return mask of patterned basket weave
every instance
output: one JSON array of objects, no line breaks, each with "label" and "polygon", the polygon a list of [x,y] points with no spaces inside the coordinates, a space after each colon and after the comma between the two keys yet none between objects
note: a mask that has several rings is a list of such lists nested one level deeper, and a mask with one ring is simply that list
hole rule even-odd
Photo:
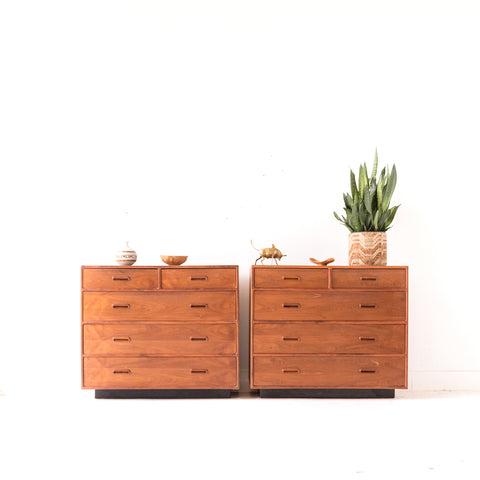
[{"label": "patterned basket weave", "polygon": [[362,265],[383,266],[387,265],[387,236],[386,232],[355,232],[349,234],[349,265],[352,266]]}]

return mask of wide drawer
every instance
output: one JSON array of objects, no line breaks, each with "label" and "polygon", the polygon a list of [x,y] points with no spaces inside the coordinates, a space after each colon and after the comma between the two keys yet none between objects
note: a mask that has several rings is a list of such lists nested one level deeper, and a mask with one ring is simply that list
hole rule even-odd
[{"label": "wide drawer", "polygon": [[115,357],[111,358],[93,357],[84,357],[83,387],[87,388],[109,389],[157,389],[180,388],[207,388],[230,389],[238,388],[237,381],[237,357],[212,357]]},{"label": "wide drawer", "polygon": [[145,324],[89,324],[84,326],[84,354],[208,354],[212,355],[233,354],[237,353],[236,330],[236,324],[163,324],[159,325]]},{"label": "wide drawer", "polygon": [[258,321],[311,320],[380,321],[406,321],[406,292],[387,292],[371,291],[353,292],[331,291],[319,292],[258,290],[254,292],[253,305],[253,320]]},{"label": "wide drawer", "polygon": [[176,320],[182,321],[199,320],[236,321],[236,296],[234,291],[214,292],[194,292],[159,291],[155,292],[83,292],[83,322],[126,321],[135,321]]},{"label": "wide drawer", "polygon": [[253,358],[253,388],[391,388],[406,388],[405,356],[358,356],[262,356]]},{"label": "wide drawer", "polygon": [[322,324],[288,324],[253,324],[253,352],[257,354],[286,354],[290,353],[307,354],[323,353],[328,354],[405,354],[405,325],[359,325],[326,323]]},{"label": "wide drawer", "polygon": [[277,267],[271,268],[267,267],[253,268],[253,286],[256,288],[275,288],[298,289],[324,289],[328,288],[328,269],[319,267],[307,268],[285,268]]},{"label": "wide drawer", "polygon": [[233,289],[237,287],[237,276],[235,268],[161,268],[161,287],[164,289]]},{"label": "wide drawer", "polygon": [[379,267],[375,268],[350,268],[339,269],[332,268],[331,273],[331,284],[332,288],[345,289],[405,289],[407,281],[407,273],[405,268],[383,268]]},{"label": "wide drawer", "polygon": [[158,270],[155,268],[148,269],[130,268],[84,268],[82,271],[82,285],[85,290],[150,290],[158,288]]}]

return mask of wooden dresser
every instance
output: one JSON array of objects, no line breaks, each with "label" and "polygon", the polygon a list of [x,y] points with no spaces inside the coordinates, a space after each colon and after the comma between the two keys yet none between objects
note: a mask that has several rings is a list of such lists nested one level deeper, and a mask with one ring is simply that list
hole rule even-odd
[{"label": "wooden dresser", "polygon": [[393,397],[395,389],[407,388],[407,358],[408,267],[329,267],[307,266],[253,266],[251,272],[251,304],[250,385],[252,389],[259,389],[261,396]]},{"label": "wooden dresser", "polygon": [[135,266],[127,267],[85,266],[81,270],[82,304],[82,389],[96,389],[96,398],[159,398],[183,396],[203,397],[208,396],[229,397],[231,390],[239,389],[238,330],[238,266],[155,266],[149,267]]}]

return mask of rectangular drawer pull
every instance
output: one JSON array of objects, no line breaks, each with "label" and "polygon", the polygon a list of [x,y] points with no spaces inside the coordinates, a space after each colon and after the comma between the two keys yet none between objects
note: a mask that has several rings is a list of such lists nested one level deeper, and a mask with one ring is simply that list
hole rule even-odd
[{"label": "rectangular drawer pull", "polygon": [[122,277],[112,276],[112,280],[115,281],[130,281],[131,279],[131,277],[130,276]]},{"label": "rectangular drawer pull", "polygon": [[192,374],[206,374],[208,373],[208,369],[191,369],[190,372]]},{"label": "rectangular drawer pull", "polygon": [[299,341],[299,337],[287,337],[283,336],[282,339],[285,341]]},{"label": "rectangular drawer pull", "polygon": [[191,281],[206,281],[208,280],[208,276],[191,276],[189,277]]},{"label": "rectangular drawer pull", "polygon": [[299,280],[302,278],[298,276],[293,277],[289,277],[283,276],[282,279],[285,280]]},{"label": "rectangular drawer pull", "polygon": [[363,281],[376,281],[377,279],[377,277],[360,277],[360,280]]},{"label": "rectangular drawer pull", "polygon": [[283,308],[300,308],[300,304],[293,303],[289,304],[291,303],[287,304],[282,304]]},{"label": "rectangular drawer pull", "polygon": [[374,341],[377,339],[374,337],[364,337],[360,336],[359,339],[361,341]]},{"label": "rectangular drawer pull", "polygon": [[111,371],[113,372],[111,373],[116,374],[130,374],[132,373],[130,369],[115,369]]},{"label": "rectangular drawer pull", "polygon": [[208,306],[208,304],[190,304],[190,307],[193,308],[207,308]]},{"label": "rectangular drawer pull", "polygon": [[286,374],[293,373],[300,373],[300,370],[298,369],[282,369],[282,373]]},{"label": "rectangular drawer pull", "polygon": [[117,309],[123,308],[128,309],[130,308],[130,304],[112,304],[112,308],[119,308]]},{"label": "rectangular drawer pull", "polygon": [[360,304],[359,307],[362,308],[377,308],[377,305],[375,304]]},{"label": "rectangular drawer pull", "polygon": [[190,340],[193,341],[208,341],[208,337],[190,337]]},{"label": "rectangular drawer pull", "polygon": [[112,337],[112,341],[115,342],[131,342],[131,338],[127,336],[128,337]]},{"label": "rectangular drawer pull", "polygon": [[359,369],[359,373],[373,374],[376,373],[376,370],[364,369]]}]

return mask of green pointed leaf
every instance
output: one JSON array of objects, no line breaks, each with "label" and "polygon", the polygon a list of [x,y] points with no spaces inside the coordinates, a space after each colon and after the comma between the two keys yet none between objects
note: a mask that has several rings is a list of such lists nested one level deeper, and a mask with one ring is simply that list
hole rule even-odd
[{"label": "green pointed leaf", "polygon": [[373,167],[372,172],[372,178],[376,178],[378,166],[378,155],[377,150],[376,148],[375,154]]},{"label": "green pointed leaf", "polygon": [[391,175],[390,175],[386,184],[382,202],[382,209],[384,212],[387,210],[391,200],[396,184],[397,179],[396,168],[394,164],[392,170]]},{"label": "green pointed leaf", "polygon": [[364,196],[363,196],[365,207],[368,212],[368,213],[372,214],[372,204],[373,198],[371,192],[371,191],[368,187],[364,189]]},{"label": "green pointed leaf", "polygon": [[391,227],[390,226],[400,205],[399,205],[392,207],[389,211],[389,215],[385,223],[385,230],[386,230]]},{"label": "green pointed leaf", "polygon": [[350,171],[350,175],[351,191],[353,200],[355,201],[355,198],[358,198],[358,191],[357,189],[355,175],[353,171],[351,169]]},{"label": "green pointed leaf", "polygon": [[345,205],[350,208],[351,208],[353,204],[353,200],[351,196],[349,194],[345,193],[343,195]]}]

